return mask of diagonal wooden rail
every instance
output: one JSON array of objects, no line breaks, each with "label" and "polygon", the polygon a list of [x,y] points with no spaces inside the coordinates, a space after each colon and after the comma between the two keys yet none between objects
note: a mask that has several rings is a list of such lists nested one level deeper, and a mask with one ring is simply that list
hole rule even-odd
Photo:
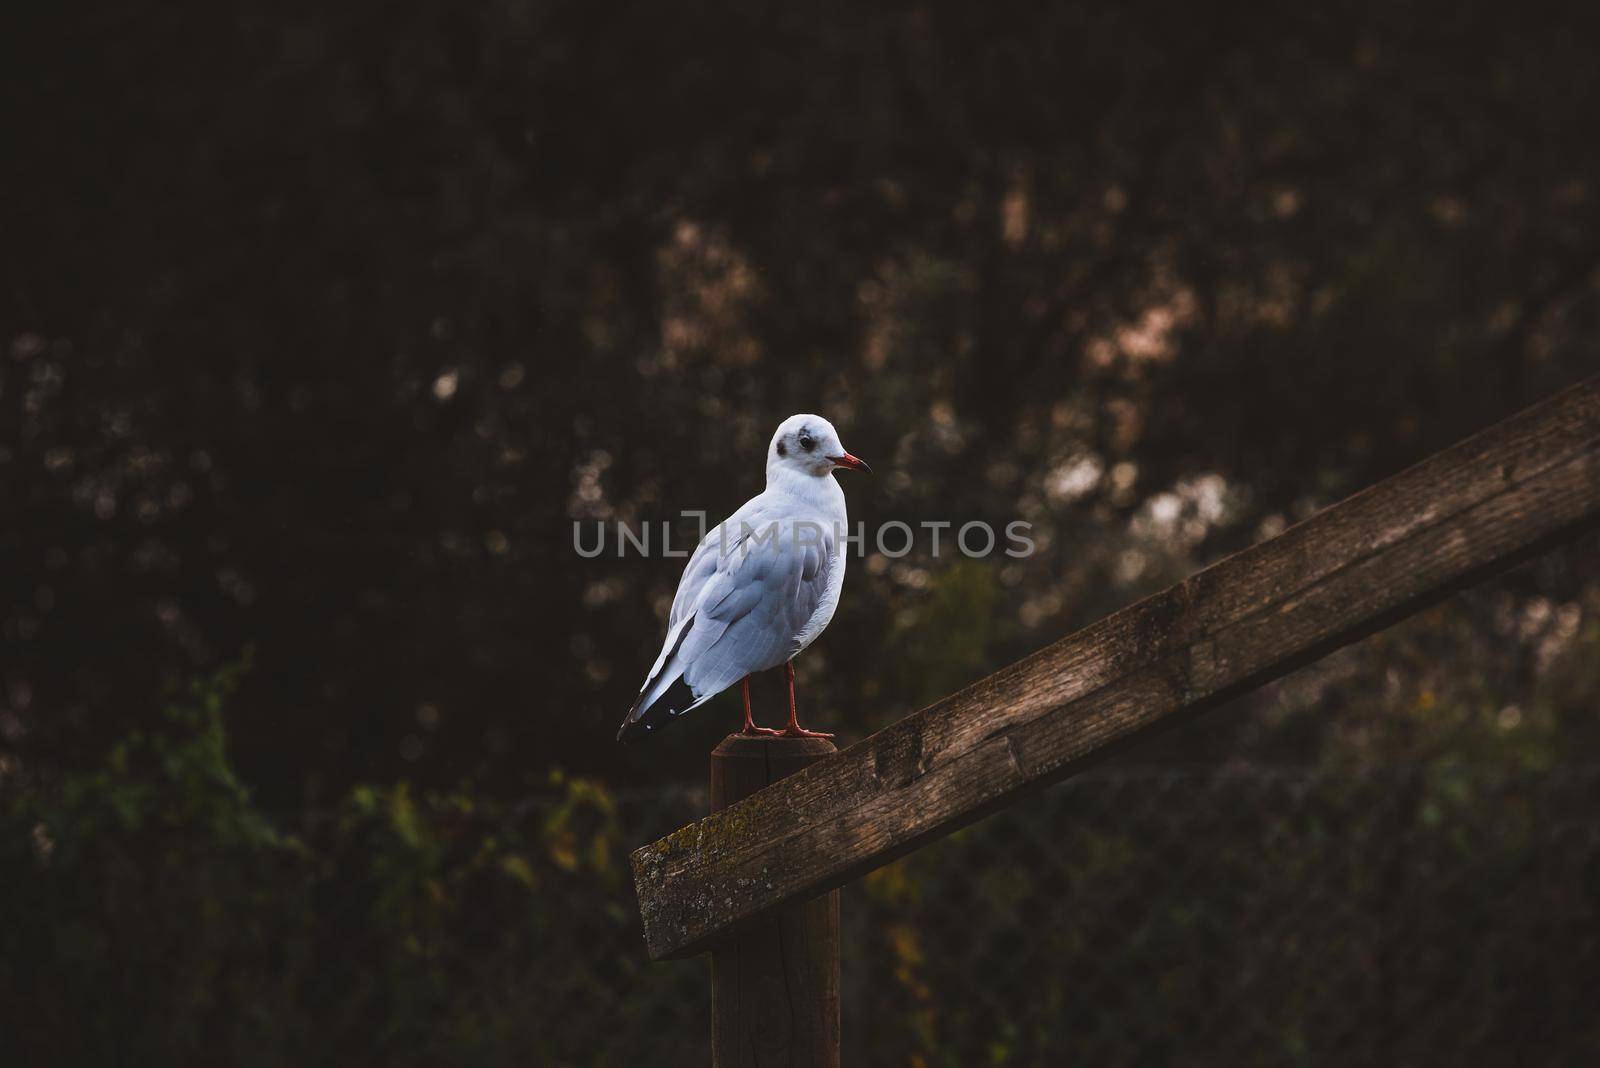
[{"label": "diagonal wooden rail", "polygon": [[689,956],[795,902],[825,892],[1069,775],[1160,726],[1253,689],[1600,521],[1600,377],[1592,378],[1163,591],[1079,631],[751,797],[634,852],[632,862],[649,954],[656,959]]}]

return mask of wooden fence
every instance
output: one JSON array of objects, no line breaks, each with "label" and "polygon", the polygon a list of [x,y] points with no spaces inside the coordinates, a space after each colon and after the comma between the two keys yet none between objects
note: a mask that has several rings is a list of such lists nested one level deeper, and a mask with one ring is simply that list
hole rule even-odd
[{"label": "wooden fence", "polygon": [[[648,951],[653,959],[685,957],[748,936],[856,877],[1062,779],[1149,733],[1255,688],[1600,522],[1600,376],[1587,380],[1127,609],[1120,611],[878,732],[634,853],[632,862]],[[824,1052],[791,1063],[837,1063]]]}]

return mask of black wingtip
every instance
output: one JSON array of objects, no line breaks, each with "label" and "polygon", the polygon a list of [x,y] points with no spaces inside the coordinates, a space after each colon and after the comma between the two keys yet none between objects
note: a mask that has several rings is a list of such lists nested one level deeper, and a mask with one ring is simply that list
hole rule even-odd
[{"label": "black wingtip", "polygon": [[646,708],[631,710],[618,732],[617,741],[626,744],[651,733],[673,720],[695,702],[696,698],[691,688],[680,675],[655,702]]}]

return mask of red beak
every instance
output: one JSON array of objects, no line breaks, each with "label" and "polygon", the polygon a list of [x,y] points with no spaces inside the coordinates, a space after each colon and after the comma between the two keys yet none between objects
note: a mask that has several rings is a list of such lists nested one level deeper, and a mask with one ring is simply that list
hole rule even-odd
[{"label": "red beak", "polygon": [[842,455],[827,457],[836,465],[871,474],[871,468],[865,461],[845,451]]}]

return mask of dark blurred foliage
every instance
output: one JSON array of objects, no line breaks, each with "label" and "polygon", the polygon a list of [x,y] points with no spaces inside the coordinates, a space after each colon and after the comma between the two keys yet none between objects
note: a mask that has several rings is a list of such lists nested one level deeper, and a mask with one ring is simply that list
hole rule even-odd
[{"label": "dark blurred foliage", "polygon": [[[761,450],[777,421],[796,410],[825,413],[878,474],[845,483],[854,519],[1031,522],[1039,551],[1025,559],[928,554],[853,560],[838,618],[798,664],[804,718],[850,740],[1600,369],[1599,14],[1579,5],[1119,5],[778,5],[380,4],[27,5],[8,11],[0,38],[0,235],[0,795],[7,866],[30,865],[40,881],[10,888],[25,916],[70,890],[88,932],[28,943],[28,962],[100,960],[99,930],[147,930],[122,966],[178,943],[196,914],[257,933],[229,946],[285,985],[238,998],[327,997],[324,968],[350,985],[308,1029],[345,1037],[387,1020],[383,1049],[422,1048],[406,1020],[501,1021],[506,1050],[534,1048],[497,1007],[442,1006],[442,985],[512,989],[541,935],[513,871],[470,820],[424,876],[383,866],[407,805],[447,823],[457,802],[510,821],[521,797],[702,781],[706,751],[737,719],[737,699],[723,697],[647,745],[619,751],[614,728],[656,653],[680,561],[576,554],[573,522],[676,523],[681,508],[724,515],[761,488]],[[1593,760],[1594,635],[1600,622],[1600,542],[1594,535],[1161,741],[1147,760],[1327,764],[1509,759],[1507,731],[1538,728],[1552,753]],[[429,896],[443,871],[496,880],[481,920],[516,916],[506,945],[424,913],[394,914],[346,940],[328,886]],[[190,753],[171,716],[209,738],[187,688],[250,653],[228,705],[228,746]],[[125,915],[123,878],[135,897],[168,885],[193,910]],[[781,680],[757,680],[758,719],[780,718]],[[413,970],[394,962],[430,944],[452,964]],[[205,969],[234,967],[201,956],[192,996],[223,997]],[[47,1017],[65,1027],[78,1010],[63,992]],[[261,1056],[300,1059],[291,1036]],[[174,765],[202,767],[165,795]],[[381,972],[385,1002],[358,1002]]]},{"label": "dark blurred foliage", "polygon": [[[987,562],[983,644],[934,669],[918,652],[944,640],[915,625],[949,559],[854,570],[833,633],[800,666],[817,719],[854,735],[1279,524],[1378,479],[1595,367],[1598,162],[1593,12],[1465,6],[1210,12],[1155,2],[1105,11],[1008,5],[696,8],[500,2],[487,5],[32,6],[14,13],[3,77],[11,112],[4,181],[3,498],[20,517],[3,530],[7,743],[30,759],[77,764],[158,711],[162,691],[255,645],[235,727],[246,777],[282,805],[368,777],[514,782],[555,762],[614,773],[614,726],[654,654],[678,566],[662,559],[581,562],[572,549],[572,519],[667,520],[687,506],[722,515],[761,487],[761,446],[784,414],[821,410],[882,474],[847,486],[857,517],[1036,522],[1043,551],[1008,570]],[[1169,562],[1125,557],[1130,519],[1155,495],[1187,491],[1215,504]],[[626,765],[628,775],[700,776],[703,752],[736,715],[721,703]]]},{"label": "dark blurred foliage", "polygon": [[[1362,671],[1363,652],[1344,652],[1274,696],[1277,711],[1336,714],[1349,730],[1317,763],[1128,763],[1092,772],[854,882],[844,892],[844,1064],[923,1066],[1090,1064],[1589,1064],[1600,1052],[1591,994],[1600,980],[1600,763],[1572,759],[1595,748],[1600,625],[1564,640],[1514,706],[1483,690],[1505,662],[1466,672],[1441,666],[1437,643],[1453,630],[1447,605],[1372,640],[1389,671]],[[0,799],[0,869],[28,875],[1,881],[0,1025],[15,1063],[629,1065],[707,1063],[706,962],[644,962],[626,852],[704,811],[704,791],[621,790],[559,773],[513,804],[460,791],[418,791],[405,784],[354,787],[337,807],[288,822],[260,811],[228,760],[225,704],[237,667],[171,705],[159,726],[124,739],[99,766],[67,774],[58,791]],[[1375,766],[1367,731],[1423,723],[1447,740]]]},{"label": "dark blurred foliage", "polygon": [[[632,1035],[636,1064],[658,1027],[637,1018],[664,1002],[684,1005],[701,992],[706,979],[690,967],[670,976],[651,976],[641,954],[616,951],[639,940],[615,802],[599,783],[552,774],[535,801],[503,806],[456,791],[417,793],[405,785],[354,788],[339,806],[287,831],[253,802],[227,758],[223,710],[230,671],[169,707],[160,727],[128,737],[99,767],[68,774],[58,792],[0,807],[0,865],[31,877],[0,880],[0,907],[11,920],[0,928],[0,1018],[9,1064],[596,1064],[575,1050],[602,1041],[596,1005],[617,1035]],[[655,998],[619,1005],[611,991],[647,986]]]}]

